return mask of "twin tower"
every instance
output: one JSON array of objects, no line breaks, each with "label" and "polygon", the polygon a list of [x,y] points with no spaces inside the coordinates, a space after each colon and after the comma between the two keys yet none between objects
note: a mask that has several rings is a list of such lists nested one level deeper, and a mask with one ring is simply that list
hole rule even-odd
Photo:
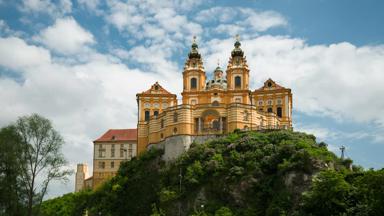
[{"label": "twin tower", "polygon": [[249,70],[245,56],[241,48],[241,44],[238,39],[234,45],[224,76],[224,70],[218,66],[213,73],[213,79],[208,80],[204,68],[201,54],[199,53],[197,44],[194,40],[184,66],[183,79],[182,104],[177,104],[177,96],[169,92],[157,82],[150,87],[147,91],[137,94],[138,112],[137,140],[138,144],[138,154],[151,146],[165,149],[165,159],[173,159],[186,150],[193,141],[203,141],[214,136],[224,135],[237,129],[245,130],[288,129],[292,128],[292,94],[290,89],[282,87],[271,79],[266,80],[263,86],[253,91],[249,89]]}]

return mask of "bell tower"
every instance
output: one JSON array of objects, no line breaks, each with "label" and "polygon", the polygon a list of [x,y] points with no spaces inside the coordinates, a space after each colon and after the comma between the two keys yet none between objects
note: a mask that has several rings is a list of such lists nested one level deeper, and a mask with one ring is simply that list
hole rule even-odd
[{"label": "bell tower", "polygon": [[246,59],[243,52],[241,48],[240,49],[241,44],[239,40],[239,36],[237,34],[235,43],[234,48],[231,53],[231,56],[228,63],[226,72],[227,84],[228,94],[230,98],[230,103],[250,104],[251,101],[249,95],[250,91],[249,90],[249,70]]},{"label": "bell tower", "polygon": [[193,105],[198,103],[198,99],[193,97],[196,93],[204,90],[205,86],[206,76],[203,65],[202,59],[200,54],[198,51],[198,46],[196,42],[196,38],[194,35],[192,45],[186,61],[184,66],[183,77],[183,90],[182,94],[183,98],[183,104],[191,104]]},{"label": "bell tower", "polygon": [[249,90],[249,71],[246,59],[244,55],[244,53],[241,48],[240,49],[241,44],[239,40],[239,36],[237,34],[236,39],[236,41],[234,45],[235,46],[231,53],[231,56],[228,63],[227,70],[227,75],[228,89],[231,90]]}]

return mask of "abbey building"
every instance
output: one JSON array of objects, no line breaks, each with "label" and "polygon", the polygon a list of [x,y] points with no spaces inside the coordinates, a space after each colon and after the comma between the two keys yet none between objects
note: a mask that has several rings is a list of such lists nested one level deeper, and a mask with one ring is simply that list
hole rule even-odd
[{"label": "abbey building", "polygon": [[[110,130],[94,142],[93,177],[87,179],[83,185],[97,186],[106,179],[116,174],[120,162],[131,158],[152,147],[165,149],[164,160],[171,160],[187,150],[192,142],[201,142],[205,140],[232,132],[236,129],[244,130],[287,129],[292,128],[292,94],[290,89],[281,86],[271,79],[266,80],[260,88],[253,90],[249,87],[250,73],[245,56],[240,43],[237,39],[230,54],[228,64],[225,70],[218,66],[213,72],[213,77],[208,79],[203,63],[203,58],[199,52],[197,43],[193,42],[182,72],[183,79],[182,104],[177,104],[177,95],[168,91],[156,81],[149,89],[136,95],[138,110],[138,116],[137,129]],[[78,177],[81,185],[81,177],[85,175],[80,172]],[[125,154],[128,150],[129,156]],[[80,171],[85,169],[80,167]]]},{"label": "abbey building", "polygon": [[255,90],[249,89],[249,70],[246,58],[241,48],[240,42],[236,41],[225,70],[218,66],[213,72],[213,77],[208,80],[202,57],[198,50],[198,45],[194,42],[189,53],[184,66],[183,79],[182,104],[177,104],[176,95],[169,92],[156,82],[147,91],[137,94],[138,112],[137,140],[138,148],[138,154],[151,146],[161,145],[165,150],[165,157],[171,158],[188,148],[191,142],[204,136],[225,134],[236,129],[246,130],[277,129],[283,128],[288,129],[292,127],[292,94],[290,89],[281,86],[271,79],[266,80],[263,86]]}]

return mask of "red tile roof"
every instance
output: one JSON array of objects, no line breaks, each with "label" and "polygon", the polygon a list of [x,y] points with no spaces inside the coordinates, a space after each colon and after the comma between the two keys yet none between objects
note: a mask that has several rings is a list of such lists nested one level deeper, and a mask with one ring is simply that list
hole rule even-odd
[{"label": "red tile roof", "polygon": [[137,130],[136,128],[134,129],[110,129],[104,134],[101,137],[94,141],[95,142],[115,141],[136,141],[137,139]]}]

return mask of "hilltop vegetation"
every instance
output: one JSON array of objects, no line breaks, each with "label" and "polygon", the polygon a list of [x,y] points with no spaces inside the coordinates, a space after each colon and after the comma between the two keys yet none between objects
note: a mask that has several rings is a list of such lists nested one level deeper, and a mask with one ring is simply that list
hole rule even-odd
[{"label": "hilltop vegetation", "polygon": [[71,194],[44,202],[41,208],[44,215],[81,215],[87,210],[89,215],[209,215],[219,216],[242,215],[384,215],[384,171],[364,171],[361,167],[351,166],[352,160],[341,160],[328,150],[325,143],[316,143],[315,136],[302,133],[286,131],[242,132],[238,131],[225,137],[202,144],[192,144],[190,150],[171,163],[165,163],[161,158],[163,150],[153,149],[132,160],[121,165],[117,176],[113,178],[95,191],[87,191]]}]

